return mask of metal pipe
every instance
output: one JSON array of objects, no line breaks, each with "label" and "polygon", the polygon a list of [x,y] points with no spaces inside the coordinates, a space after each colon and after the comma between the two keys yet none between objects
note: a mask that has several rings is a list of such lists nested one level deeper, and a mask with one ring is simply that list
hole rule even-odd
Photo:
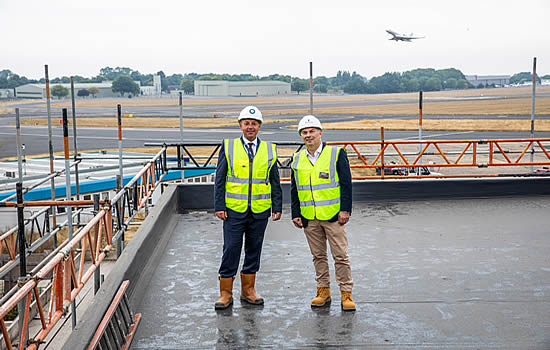
[{"label": "metal pipe", "polygon": [[[100,265],[98,264],[97,268],[94,272],[94,296],[98,292],[101,285],[100,280],[100,276],[101,274],[100,269]],[[96,215],[99,210],[99,202],[100,198],[99,194],[95,194],[93,195],[94,207],[94,215]]]},{"label": "metal pipe", "polygon": [[121,106],[119,103],[117,106],[117,112],[118,132],[118,139],[119,159],[119,174],[121,178],[122,180],[123,178],[123,171],[122,150],[122,119],[121,121],[122,115],[121,110]]},{"label": "metal pipe", "polygon": [[[72,196],[70,176],[69,153],[68,126],[67,109],[63,107],[62,111],[63,119],[63,129],[64,145],[66,184],[66,200],[68,201],[72,200],[71,196]],[[72,207],[68,205],[67,209],[68,227],[68,241],[72,240],[73,236],[73,224]],[[72,328],[74,329],[76,326],[76,305],[74,301],[71,304],[71,310]],[[73,283],[71,279],[71,289]]]},{"label": "metal pipe", "polygon": [[[182,143],[184,142],[183,123],[183,108],[182,93],[180,90],[179,95],[179,107],[180,127],[180,142]],[[184,170],[182,170],[181,173],[181,178],[183,181],[184,177]]]},{"label": "metal pipe", "polygon": [[[16,185],[17,199],[17,208],[18,230],[19,256],[19,268],[20,266],[19,282],[23,282],[25,279],[27,274],[26,267],[26,242],[25,231],[23,203],[22,183],[18,182]],[[19,319],[19,332],[20,336],[25,328],[24,325],[24,320],[23,316],[25,313],[25,302],[21,301],[18,305]],[[27,339],[26,334],[20,338],[22,339]]]},{"label": "metal pipe", "polygon": [[18,182],[22,184],[23,182],[22,158],[22,149],[20,125],[20,121],[19,108],[15,108],[16,118],[16,129],[17,147],[18,169]]},{"label": "metal pipe", "polygon": [[[419,141],[422,141],[422,113],[423,95],[423,91],[420,91],[419,94],[419,138],[418,136]],[[419,153],[420,155],[422,149],[422,145],[420,142],[419,144]],[[420,163],[422,163],[422,157],[420,157]]]},{"label": "metal pipe", "polygon": [[[116,239],[117,247],[117,259],[121,255],[124,248],[124,235],[122,235],[117,241]],[[121,191],[122,187],[122,180],[119,174],[116,177],[116,183],[117,193]],[[117,216],[123,215],[121,210],[124,205],[124,203],[117,202],[115,205],[116,205],[117,209]],[[121,223],[124,221],[124,217],[120,217],[120,218],[117,217],[117,222]],[[117,227],[118,230],[121,227]]]},{"label": "metal pipe", "polygon": [[312,67],[312,63],[310,60],[309,64],[310,68],[310,112],[309,114],[313,115],[313,78]]},{"label": "metal pipe", "polygon": [[381,140],[380,138],[381,154],[381,178],[384,179],[384,170],[385,172],[384,165],[384,127],[381,127],[380,130],[380,134]]},{"label": "metal pipe", "polygon": [[[70,77],[71,85],[71,91],[72,107],[73,133],[74,161],[77,162],[78,160],[77,139],[76,120],[75,98],[74,89],[74,80],[72,76]],[[75,168],[75,174],[76,196],[76,200],[80,200],[79,185],[79,176],[78,163],[76,163]],[[80,224],[80,214],[77,217],[77,223]]]},{"label": "metal pipe", "polygon": [[[45,65],[45,70],[46,92],[47,107],[48,125],[48,145],[49,149],[50,169],[50,174],[54,174],[54,165],[53,152],[54,154],[52,139],[52,132],[51,113],[50,90],[49,76],[48,65]],[[56,196],[55,191],[55,181],[53,177],[52,177],[50,182],[51,186],[51,199],[55,200]],[[52,209],[52,219],[53,227],[57,226],[56,222],[56,218],[55,214],[56,210],[53,206]]]},{"label": "metal pipe", "polygon": [[[535,108],[535,104],[536,76],[536,57],[534,57],[533,60],[533,64],[532,85],[532,97],[531,118],[531,125],[530,132],[531,138],[534,138],[534,128]],[[531,144],[531,154],[530,159],[532,163],[534,160],[534,146],[535,145]],[[533,165],[531,165],[530,172],[533,173],[534,171]]]}]

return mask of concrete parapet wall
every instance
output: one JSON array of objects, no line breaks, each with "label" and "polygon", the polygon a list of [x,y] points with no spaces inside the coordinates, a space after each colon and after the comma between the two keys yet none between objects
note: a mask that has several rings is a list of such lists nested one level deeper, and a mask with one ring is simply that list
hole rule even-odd
[{"label": "concrete parapet wall", "polygon": [[129,280],[130,284],[126,293],[129,299],[132,310],[140,303],[149,282],[157,266],[176,223],[177,187],[176,185],[169,185],[165,190],[161,198],[156,204],[121,255],[93,300],[86,313],[81,315],[76,327],[63,348],[68,350],[85,349],[91,339],[121,284],[125,280]]}]

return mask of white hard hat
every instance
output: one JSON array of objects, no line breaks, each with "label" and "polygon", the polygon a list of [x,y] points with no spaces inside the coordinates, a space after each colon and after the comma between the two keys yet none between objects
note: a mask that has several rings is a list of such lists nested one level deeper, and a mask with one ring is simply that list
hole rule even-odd
[{"label": "white hard hat", "polygon": [[238,118],[238,121],[245,119],[253,119],[259,121],[261,124],[263,121],[262,114],[258,108],[254,106],[248,106],[241,110],[241,111]]},{"label": "white hard hat", "polygon": [[305,115],[300,121],[298,127],[298,133],[300,134],[302,129],[309,128],[316,128],[322,130],[322,126],[320,121],[319,120],[319,119],[312,115]]}]

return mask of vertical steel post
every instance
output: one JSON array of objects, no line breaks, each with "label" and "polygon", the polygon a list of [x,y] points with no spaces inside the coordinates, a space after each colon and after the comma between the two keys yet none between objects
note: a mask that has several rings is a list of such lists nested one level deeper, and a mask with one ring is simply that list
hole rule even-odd
[{"label": "vertical steel post", "polygon": [[[94,272],[94,296],[99,290],[101,285],[100,280],[101,275],[100,268],[100,264],[98,264],[95,271]],[[94,207],[94,215],[96,215],[99,211],[99,204],[100,196],[99,194],[95,194],[93,195]]]},{"label": "vertical steel post", "polygon": [[[422,119],[423,91],[420,91],[419,94],[419,137],[418,135],[419,143],[419,154],[421,153],[422,149],[422,142],[421,144],[422,138]],[[420,164],[422,164],[422,157],[420,157],[419,160]],[[420,175],[420,167],[419,169],[416,175]]]},{"label": "vertical steel post", "polygon": [[[117,241],[117,259],[121,255],[124,248],[124,232],[123,232]],[[121,191],[123,187],[122,184],[122,179],[120,175],[116,175],[116,182],[117,192]],[[117,215],[122,215],[122,206],[124,206],[124,202],[123,198],[116,203],[118,211],[117,210]],[[116,221],[121,223],[121,226],[117,225],[117,230],[123,229],[122,228],[122,226],[124,221],[124,217],[122,217]]]},{"label": "vertical steel post", "polygon": [[311,61],[309,62],[310,68],[310,112],[309,114],[313,115],[313,84],[312,80],[313,80],[312,66],[312,62]]},{"label": "vertical steel post", "polygon": [[[183,130],[183,108],[182,93],[180,90],[179,95],[179,107],[180,127],[180,142],[182,145],[184,141]],[[184,170],[181,170],[181,179],[183,182],[184,176]]]},{"label": "vertical steel post", "polygon": [[[48,125],[48,140],[49,150],[50,170],[50,174],[54,174],[54,160],[52,138],[51,110],[50,94],[49,73],[48,69],[48,65],[45,65],[45,70],[46,92],[47,107]],[[54,230],[57,226],[56,221],[56,206],[51,206],[52,214],[52,221]],[[55,200],[56,196],[55,191],[55,180],[52,176],[51,183],[51,199]]]},{"label": "vertical steel post", "polygon": [[[531,118],[531,134],[530,132],[531,138],[534,138],[534,127],[535,109],[535,105],[536,77],[536,57],[534,57],[533,60],[533,66],[532,87],[532,97]],[[532,142],[531,147],[531,155],[530,159],[532,164],[534,161],[534,145]],[[530,172],[533,173],[534,171],[533,165],[531,165],[530,168]]]},{"label": "vertical steel post", "polygon": [[[63,127],[64,149],[65,170],[66,186],[66,200],[70,202],[72,193],[71,189],[70,170],[69,150],[68,129],[68,124],[67,109],[63,107],[62,111],[63,119]],[[68,232],[68,241],[72,240],[73,236],[73,226],[72,207],[67,205],[66,210],[67,214]],[[74,300],[71,302],[72,324],[73,330],[76,326],[76,304]],[[71,280],[71,285],[73,288],[73,283]],[[85,254],[84,252],[81,254]]]},{"label": "vertical steel post", "polygon": [[385,163],[384,154],[384,148],[385,144],[384,139],[384,127],[382,127],[380,128],[381,144],[381,179],[384,179],[385,166],[384,161]]},{"label": "vertical steel post", "polygon": [[122,125],[122,119],[121,106],[119,103],[117,106],[117,111],[118,131],[118,138],[119,158],[119,174],[122,180],[123,180],[123,169],[122,148],[122,128],[121,123]]},{"label": "vertical steel post", "polygon": [[[72,76],[70,77],[71,85],[71,89],[72,109],[73,131],[73,141],[74,161],[76,162],[78,159],[77,141],[76,120],[75,96],[74,91],[74,80]],[[78,164],[75,164],[75,178],[76,192],[75,197],[76,195],[76,200],[80,200],[79,191],[79,177]],[[80,212],[77,216],[77,223],[80,224]]]},{"label": "vertical steel post", "polygon": [[[26,259],[26,239],[25,234],[24,213],[23,194],[22,183],[18,182],[16,185],[17,209],[18,229],[19,256],[19,260],[20,274],[19,281],[22,282],[26,279],[27,272]],[[25,298],[18,304],[19,322],[19,334],[20,336],[23,329],[24,323],[24,317],[26,305],[25,304]],[[25,335],[25,339],[28,339],[28,331]]]},{"label": "vertical steel post", "polygon": [[19,108],[15,108],[16,118],[16,129],[17,147],[18,169],[18,178],[20,183],[22,184],[23,183],[23,179],[22,158],[22,144],[21,140],[20,121]]}]

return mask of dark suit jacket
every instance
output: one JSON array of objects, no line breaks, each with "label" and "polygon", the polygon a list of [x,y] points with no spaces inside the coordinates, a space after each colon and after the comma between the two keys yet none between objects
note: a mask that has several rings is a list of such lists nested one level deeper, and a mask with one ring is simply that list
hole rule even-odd
[{"label": "dark suit jacket", "polygon": [[[340,149],[336,167],[336,171],[338,172],[341,195],[340,211],[345,211],[351,214],[352,208],[352,182],[350,169],[346,151],[344,149]],[[307,227],[308,220],[301,215],[299,198],[295,181],[294,170],[291,170],[291,198],[292,218],[301,217],[304,227]],[[330,222],[335,222],[338,218],[338,214],[337,214],[328,221]],[[323,148],[327,145],[323,142]]]},{"label": "dark suit jacket", "polygon": [[[250,206],[245,213],[240,213],[227,208],[225,204],[225,184],[228,167],[224,147],[224,143],[222,143],[218,158],[216,173],[214,193],[214,205],[215,211],[227,211],[228,216],[235,218],[243,218],[251,213],[255,219],[263,219],[268,217],[271,215],[271,211],[276,212],[282,212],[282,190],[281,190],[279,173],[277,163],[275,162],[272,167],[269,174],[269,181],[271,185],[271,196],[272,208],[260,213],[252,213]],[[258,149],[262,141],[258,137]]]}]

